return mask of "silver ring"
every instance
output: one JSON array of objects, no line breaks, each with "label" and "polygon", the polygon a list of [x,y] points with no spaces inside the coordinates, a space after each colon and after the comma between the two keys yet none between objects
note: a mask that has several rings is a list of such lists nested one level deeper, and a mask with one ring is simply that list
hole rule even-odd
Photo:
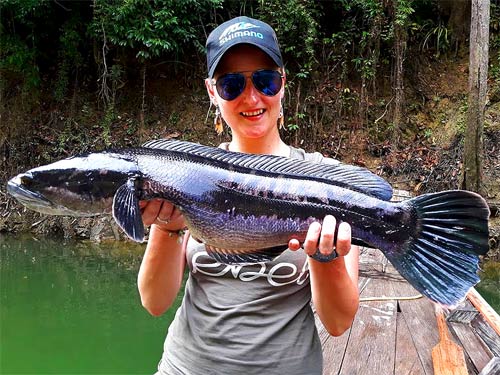
[{"label": "silver ring", "polygon": [[159,217],[157,217],[156,220],[161,223],[164,224],[168,224],[170,221],[170,219],[162,219]]}]

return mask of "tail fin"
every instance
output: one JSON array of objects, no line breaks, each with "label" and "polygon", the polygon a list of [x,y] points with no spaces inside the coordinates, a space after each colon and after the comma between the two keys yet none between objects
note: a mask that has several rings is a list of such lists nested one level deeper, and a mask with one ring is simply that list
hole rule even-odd
[{"label": "tail fin", "polygon": [[398,271],[419,291],[432,300],[444,305],[454,306],[465,297],[469,289],[479,281],[478,272],[478,255],[485,255],[488,250],[488,226],[489,210],[487,204],[481,196],[472,192],[455,190],[423,195],[409,200],[403,203],[410,210],[415,221],[415,235],[405,242],[400,251],[387,255]]}]

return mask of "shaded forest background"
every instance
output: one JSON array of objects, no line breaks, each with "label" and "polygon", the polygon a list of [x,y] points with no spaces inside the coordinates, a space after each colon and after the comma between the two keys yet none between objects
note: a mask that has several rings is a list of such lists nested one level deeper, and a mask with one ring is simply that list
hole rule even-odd
[{"label": "shaded forest background", "polygon": [[[230,1],[216,0],[86,1],[3,0],[0,6],[1,27],[0,56],[0,231],[39,230],[62,232],[67,237],[76,233],[67,221],[56,219],[49,225],[37,225],[44,220],[32,212],[30,221],[5,194],[5,181],[19,171],[83,151],[137,145],[151,138],[172,137],[212,145],[228,139],[228,129],[218,137],[212,127],[214,113],[204,87],[206,68],[204,43],[209,32],[217,25],[234,16],[247,15],[267,21],[277,32],[287,69],[284,139],[290,143],[308,150],[314,149],[345,162],[365,166],[387,179],[397,188],[410,190],[414,194],[457,188],[462,170],[463,143],[466,125],[470,13],[471,2],[466,0],[342,0],[320,1],[306,0]],[[500,196],[500,0],[491,0],[488,97],[484,129],[484,194],[490,202],[499,202]],[[498,223],[492,219],[491,249],[498,249]]]}]

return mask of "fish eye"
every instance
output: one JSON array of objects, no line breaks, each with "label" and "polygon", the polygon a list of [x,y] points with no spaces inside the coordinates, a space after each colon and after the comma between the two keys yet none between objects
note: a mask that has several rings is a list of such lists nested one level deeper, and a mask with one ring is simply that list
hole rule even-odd
[{"label": "fish eye", "polygon": [[32,185],[33,181],[32,175],[24,174],[20,176],[19,175],[19,179],[21,184],[22,185],[27,187]]}]

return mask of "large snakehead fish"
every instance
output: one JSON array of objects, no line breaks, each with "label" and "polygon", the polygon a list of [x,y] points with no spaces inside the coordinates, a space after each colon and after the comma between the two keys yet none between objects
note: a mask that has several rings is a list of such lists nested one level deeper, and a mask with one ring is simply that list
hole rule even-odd
[{"label": "large snakehead fish", "polygon": [[118,224],[131,239],[143,242],[145,234],[138,201],[161,197],[173,203],[182,211],[191,234],[206,244],[207,252],[218,261],[230,264],[264,262],[279,256],[292,237],[303,241],[310,223],[320,221],[328,214],[352,225],[352,243],[379,248],[400,273],[420,292],[436,302],[451,306],[463,299],[469,289],[478,282],[478,256],[488,252],[488,206],[481,196],[471,192],[455,190],[423,195],[401,202],[391,202],[392,188],[385,180],[365,169],[345,164],[327,165],[275,156],[241,154],[187,142],[171,140],[155,140],[137,148],[111,150],[76,156],[30,170],[8,181],[7,191],[28,208],[47,214],[82,216],[111,213]]}]

